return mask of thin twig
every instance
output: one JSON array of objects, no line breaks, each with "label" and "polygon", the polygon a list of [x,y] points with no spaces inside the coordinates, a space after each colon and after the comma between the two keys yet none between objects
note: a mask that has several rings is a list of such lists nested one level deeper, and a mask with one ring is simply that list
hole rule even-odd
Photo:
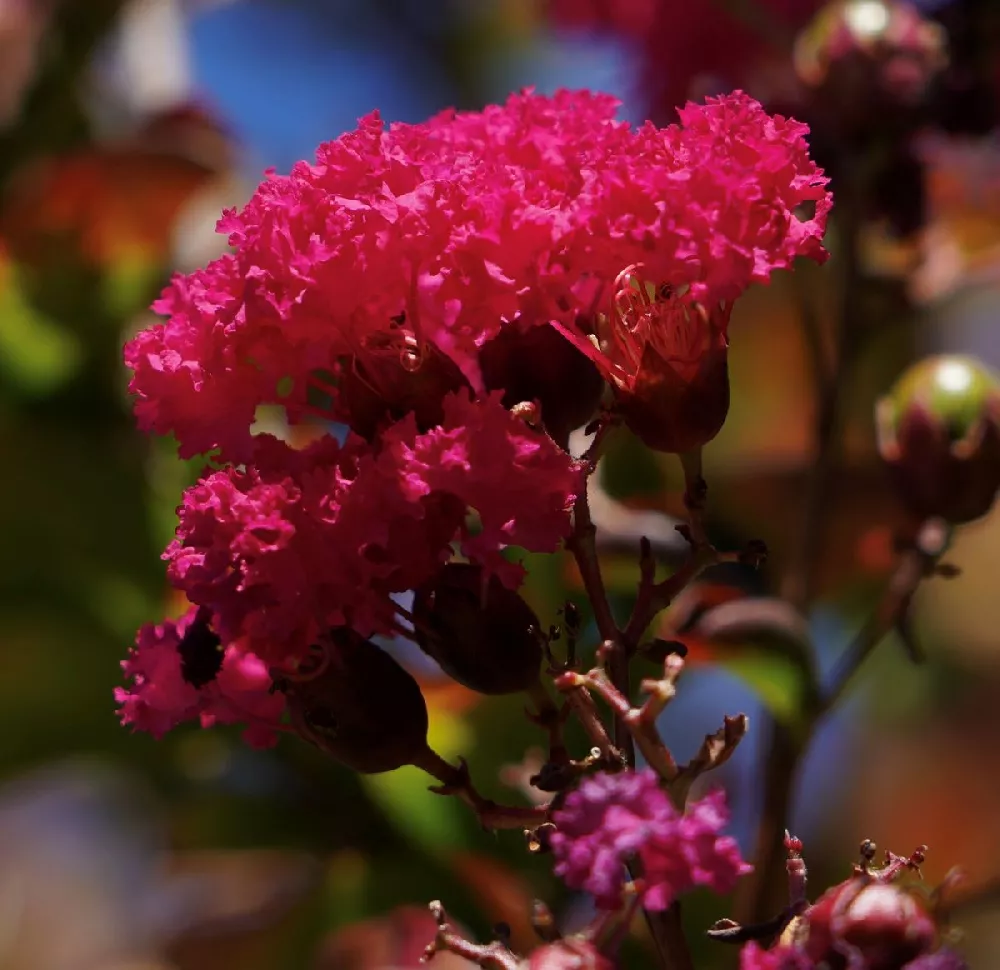
[{"label": "thin twig", "polygon": [[931,519],[922,526],[913,545],[902,552],[896,568],[873,614],[845,651],[832,674],[829,686],[824,694],[818,714],[822,715],[836,705],[865,661],[887,634],[891,632],[908,613],[912,599],[922,580],[932,574],[937,561],[947,548],[950,531],[943,521]]},{"label": "thin twig", "polygon": [[547,821],[551,805],[547,803],[536,806],[511,806],[499,804],[481,795],[474,787],[464,760],[457,766],[451,765],[428,747],[419,758],[414,760],[414,765],[438,780],[441,784],[430,789],[436,794],[456,796],[472,808],[483,827],[490,830],[518,828],[525,829],[533,828]]},{"label": "thin twig", "polygon": [[602,721],[592,697],[582,685],[566,691],[566,701],[570,706],[591,741],[600,751],[603,758],[608,764],[625,763],[625,757],[612,742]]},{"label": "thin twig", "polygon": [[[635,747],[629,725],[623,718],[629,709],[630,685],[629,665],[637,645],[634,639],[627,639],[617,624],[611,611],[596,549],[596,529],[591,517],[588,494],[585,488],[574,506],[574,531],[567,545],[574,556],[586,591],[591,603],[600,636],[605,643],[610,683],[625,701],[625,707],[615,716],[614,741],[629,768],[636,767]],[[660,965],[667,970],[695,970],[681,922],[679,904],[675,903],[662,913],[642,910],[658,953]],[[593,442],[583,460],[589,464],[591,473],[596,466],[604,437],[614,425],[606,418],[598,427]],[[568,692],[567,698],[571,703],[582,691],[576,689]],[[631,870],[634,879],[641,877],[639,872]]]},{"label": "thin twig", "polygon": [[422,964],[431,961],[437,953],[444,951],[453,953],[486,970],[517,970],[521,961],[502,943],[497,940],[489,944],[474,944],[455,933],[448,921],[447,913],[440,901],[434,901],[428,906],[437,923],[437,931],[434,941],[427,946],[421,959]]},{"label": "thin twig", "polygon": [[[588,487],[584,487],[574,505],[574,530],[566,545],[574,556],[586,592],[593,610],[596,624],[602,640],[615,644],[620,641],[621,634],[611,610],[596,548],[596,529],[590,513]],[[583,459],[592,475],[597,463],[604,438],[614,425],[606,417],[598,426],[594,439]],[[634,748],[627,728],[621,720],[616,718],[614,732],[614,743],[624,753],[630,765],[634,765]],[[614,666],[612,676],[628,693],[628,657],[616,655],[613,650],[611,662]]]}]

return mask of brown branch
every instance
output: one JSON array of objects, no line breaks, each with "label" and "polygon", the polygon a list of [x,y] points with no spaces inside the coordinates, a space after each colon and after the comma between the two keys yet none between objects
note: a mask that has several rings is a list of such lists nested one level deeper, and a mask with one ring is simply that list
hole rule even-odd
[{"label": "brown branch", "polygon": [[496,941],[489,944],[476,944],[466,940],[454,932],[448,921],[447,915],[441,901],[434,901],[428,905],[437,923],[437,930],[435,938],[426,948],[421,959],[422,963],[430,962],[437,953],[444,951],[453,953],[487,970],[518,970],[520,961],[503,943]]},{"label": "brown branch", "polygon": [[457,767],[448,763],[428,747],[413,764],[442,783],[429,789],[436,794],[456,796],[472,808],[483,827],[490,830],[518,828],[523,829],[534,828],[547,821],[551,805],[547,803],[536,806],[511,806],[499,804],[481,795],[472,784],[467,765],[463,759]]},{"label": "brown branch", "polygon": [[[636,767],[635,748],[631,726],[624,718],[632,710],[629,701],[631,687],[629,665],[637,645],[637,639],[627,639],[617,624],[611,611],[596,549],[596,530],[590,513],[589,498],[586,488],[577,499],[574,509],[574,532],[566,544],[574,556],[586,591],[591,603],[599,633],[606,646],[607,674],[610,678],[609,684],[624,704],[617,702],[611,706],[616,710],[614,733],[615,746],[620,750],[629,769]],[[663,912],[643,911],[658,953],[660,965],[667,970],[695,970],[681,921],[679,904],[675,903]],[[584,459],[593,471],[604,437],[613,425],[609,418],[605,416]],[[579,693],[580,683],[573,683],[568,693],[568,699]],[[641,875],[632,870],[633,879]]]},{"label": "brown branch", "polygon": [[[596,548],[596,528],[591,517],[588,490],[589,483],[577,498],[574,508],[574,530],[567,542],[567,547],[573,554],[594,615],[599,634],[604,641],[616,644],[621,640],[621,634],[611,610]],[[606,415],[599,424],[592,443],[582,460],[589,465],[589,473],[594,471],[605,436],[614,425]],[[629,732],[619,717],[615,722],[614,743],[625,755],[630,765],[634,765],[634,750]],[[612,678],[628,693],[628,657],[611,652]]]},{"label": "brown branch", "polygon": [[836,705],[865,661],[884,638],[908,616],[912,599],[923,579],[933,574],[938,560],[946,550],[951,533],[945,523],[932,518],[922,525],[912,546],[905,549],[872,616],[845,651],[836,667],[820,706],[820,716]]}]

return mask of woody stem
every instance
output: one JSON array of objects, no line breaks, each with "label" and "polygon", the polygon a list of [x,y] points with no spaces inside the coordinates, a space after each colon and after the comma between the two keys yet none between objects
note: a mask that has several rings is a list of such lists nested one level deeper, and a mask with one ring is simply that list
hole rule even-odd
[{"label": "woody stem", "polygon": [[[585,488],[577,499],[574,509],[574,531],[567,545],[574,556],[593,610],[599,634],[609,648],[606,652],[609,678],[617,692],[627,700],[630,696],[630,662],[637,644],[626,640],[611,611],[596,549],[596,528],[592,520],[587,492]],[[660,965],[666,970],[695,970],[681,921],[679,904],[675,902],[665,911],[653,912],[644,909],[644,915],[656,948]],[[614,738],[616,747],[622,752],[630,769],[636,767],[635,748],[631,732],[621,713],[615,716]],[[593,467],[605,428],[599,430],[587,457]]]}]

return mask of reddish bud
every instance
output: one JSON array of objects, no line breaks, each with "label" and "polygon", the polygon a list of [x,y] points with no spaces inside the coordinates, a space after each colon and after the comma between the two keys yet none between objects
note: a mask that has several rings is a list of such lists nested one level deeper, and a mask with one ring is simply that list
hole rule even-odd
[{"label": "reddish bud", "polygon": [[568,939],[542,946],[532,952],[527,962],[527,970],[613,970],[615,964],[600,953],[593,943],[579,939]]},{"label": "reddish bud", "polygon": [[[932,80],[947,64],[945,31],[939,25],[924,17],[915,6],[902,0],[831,0],[819,13],[797,40],[794,57],[796,72],[805,85],[813,90],[818,107],[827,117],[836,121],[845,133],[858,134],[871,130],[884,130],[887,124],[898,124],[907,120],[898,109],[917,108],[924,100]],[[884,113],[890,108],[897,109],[891,117]]]},{"label": "reddish bud", "polygon": [[598,348],[579,339],[576,346],[590,351],[591,358],[611,384],[619,411],[628,427],[651,449],[672,453],[692,452],[712,439],[721,430],[729,410],[728,345],[727,332],[731,303],[708,308],[663,289],[657,292],[640,275],[641,265],[627,267],[616,279],[611,315],[603,320]]},{"label": "reddish bud", "polygon": [[401,419],[412,412],[421,431],[437,426],[443,420],[442,401],[446,394],[469,385],[453,361],[431,345],[420,346],[414,337],[400,328],[377,336],[381,345],[366,348],[367,353],[342,360],[338,388],[338,403],[341,418],[358,434],[371,441],[381,425]]},{"label": "reddish bud", "polygon": [[352,631],[343,628],[332,631],[314,650],[314,663],[291,673],[274,673],[275,686],[285,694],[292,725],[301,736],[326,751],[343,764],[361,773],[380,773],[413,763],[427,750],[428,716],[425,701],[414,678],[387,653]]},{"label": "reddish bud", "polygon": [[412,609],[416,625],[415,639],[424,651],[436,661],[446,673],[463,685],[484,694],[505,694],[525,690],[536,681],[542,658],[538,617],[517,593],[508,589],[494,576],[486,577],[480,566],[466,563],[449,563],[429,582],[416,591]]},{"label": "reddish bud", "polygon": [[830,970],[846,970],[854,965],[852,959],[867,970],[900,970],[910,961],[932,950],[936,937],[935,922],[914,897],[899,886],[859,877],[847,881],[829,890],[805,914],[804,951],[814,961],[825,961]]},{"label": "reddish bud", "polygon": [[570,432],[584,425],[597,409],[604,387],[604,381],[594,364],[579,350],[549,324],[523,326],[509,324],[481,348],[479,360],[486,390],[504,390],[503,405],[509,409],[523,402],[537,401],[541,411],[541,419],[548,434],[565,448]]},{"label": "reddish bud", "polygon": [[879,449],[892,474],[903,502],[920,518],[937,516],[953,523],[964,523],[980,517],[990,510],[1000,484],[1000,377],[973,359],[955,355],[928,358],[911,367],[878,404],[876,412]]}]

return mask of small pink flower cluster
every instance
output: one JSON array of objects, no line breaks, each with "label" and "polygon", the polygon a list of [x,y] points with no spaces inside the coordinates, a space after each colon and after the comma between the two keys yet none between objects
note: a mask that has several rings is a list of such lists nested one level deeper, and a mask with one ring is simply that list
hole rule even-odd
[{"label": "small pink flower cluster", "polygon": [[642,905],[649,910],[665,910],[679,894],[701,885],[723,894],[732,891],[738,878],[749,870],[734,839],[719,834],[728,820],[724,794],[720,789],[689,805],[682,814],[672,805],[654,771],[648,770],[615,774],[600,773],[586,778],[552,817],[557,827],[550,840],[556,862],[555,871],[570,887],[591,892],[600,908],[615,909],[621,906],[627,863],[636,858],[641,864],[643,882]]},{"label": "small pink flower cluster", "polygon": [[[769,114],[741,92],[684,109],[681,126],[632,128],[614,119],[616,101],[584,91],[544,97],[528,91],[478,113],[445,112],[424,124],[384,126],[376,113],[283,176],[270,175],[243,210],[227,212],[219,224],[235,252],[172,282],[154,308],[167,318],[138,334],[125,348],[138,421],[145,431],[175,435],[182,455],[211,454],[219,464],[183,495],[176,537],[164,554],[172,584],[198,609],[198,620],[219,639],[224,658],[218,679],[192,684],[175,658],[191,620],[143,629],[125,669],[132,686],[118,692],[125,722],[160,733],[183,719],[237,721],[240,709],[266,733],[280,715],[279,700],[232,702],[228,677],[256,686],[266,673],[294,672],[324,631],[343,626],[364,637],[399,631],[393,595],[428,584],[457,553],[516,590],[523,571],[504,556],[508,547],[552,553],[569,533],[573,502],[583,487],[585,469],[566,450],[568,431],[591,419],[604,388],[601,375],[579,346],[597,328],[595,308],[607,302],[624,267],[642,263],[645,275],[692,307],[727,302],[800,256],[824,259],[821,240],[831,202],[824,178],[808,156],[804,125]],[[327,436],[300,450],[252,430],[261,405],[282,405],[292,424],[310,419],[347,425],[346,441]],[[646,331],[703,317],[694,309],[651,315]],[[655,346],[654,363],[671,360],[671,337],[644,332],[634,340]],[[656,386],[661,402],[675,399],[646,373],[638,387]]]}]

